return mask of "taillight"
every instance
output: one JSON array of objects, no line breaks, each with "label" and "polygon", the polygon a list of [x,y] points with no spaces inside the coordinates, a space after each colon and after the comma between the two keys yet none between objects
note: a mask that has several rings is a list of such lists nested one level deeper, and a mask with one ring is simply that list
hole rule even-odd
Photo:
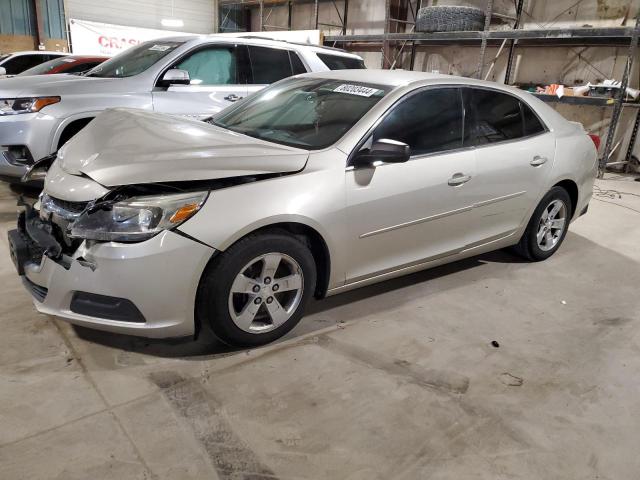
[{"label": "taillight", "polygon": [[595,134],[588,134],[588,135],[594,143],[596,150],[600,150],[599,149],[601,142],[600,136]]}]

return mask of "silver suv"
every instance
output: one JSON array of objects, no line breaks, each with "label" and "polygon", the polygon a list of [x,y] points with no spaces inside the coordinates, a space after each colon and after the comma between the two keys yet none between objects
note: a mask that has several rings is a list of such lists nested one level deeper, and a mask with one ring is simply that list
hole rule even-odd
[{"label": "silver suv", "polygon": [[301,73],[339,69],[365,68],[361,57],[338,50],[253,37],[235,38],[215,36],[189,36],[168,38],[143,43],[118,55],[81,76],[54,75],[7,79],[0,81],[0,177],[9,181],[18,181],[31,164],[55,151],[83,128],[102,110],[113,107],[131,107],[198,118],[210,117],[232,103],[278,80]]}]

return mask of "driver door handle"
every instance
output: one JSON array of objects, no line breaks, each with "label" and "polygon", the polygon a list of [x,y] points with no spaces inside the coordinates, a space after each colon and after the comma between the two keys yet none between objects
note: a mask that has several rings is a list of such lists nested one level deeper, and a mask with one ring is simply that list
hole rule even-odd
[{"label": "driver door handle", "polygon": [[547,157],[537,155],[533,157],[534,158],[530,161],[530,165],[531,165],[535,167],[542,165],[548,161]]},{"label": "driver door handle", "polygon": [[235,94],[230,94],[226,96],[223,99],[231,102],[234,102],[243,98]]},{"label": "driver door handle", "polygon": [[458,186],[463,184],[469,181],[472,177],[468,175],[465,175],[461,173],[455,173],[448,181],[448,185],[453,186]]}]

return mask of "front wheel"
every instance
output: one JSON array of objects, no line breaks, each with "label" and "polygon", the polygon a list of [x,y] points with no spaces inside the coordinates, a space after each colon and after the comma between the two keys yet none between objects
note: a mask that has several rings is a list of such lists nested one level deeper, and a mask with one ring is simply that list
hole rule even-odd
[{"label": "front wheel", "polygon": [[316,271],[314,259],[306,245],[295,237],[282,233],[265,233],[246,237],[235,244],[212,261],[205,270],[199,286],[196,302],[196,313],[201,324],[208,324],[219,339],[232,346],[256,346],[268,343],[286,334],[300,321],[307,303],[315,289]]},{"label": "front wheel", "polygon": [[572,214],[571,200],[566,190],[561,187],[553,187],[543,198],[534,212],[520,241],[515,248],[516,252],[528,259],[534,261],[540,261],[549,258],[560,246],[566,235]]}]

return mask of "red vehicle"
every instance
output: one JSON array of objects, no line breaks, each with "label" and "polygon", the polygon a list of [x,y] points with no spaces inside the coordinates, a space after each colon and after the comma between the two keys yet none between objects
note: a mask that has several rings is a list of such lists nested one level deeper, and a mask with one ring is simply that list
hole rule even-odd
[{"label": "red vehicle", "polygon": [[70,55],[58,58],[43,63],[24,71],[17,76],[39,75],[48,74],[77,74],[85,72],[100,64],[109,58],[105,56],[93,56]]}]

